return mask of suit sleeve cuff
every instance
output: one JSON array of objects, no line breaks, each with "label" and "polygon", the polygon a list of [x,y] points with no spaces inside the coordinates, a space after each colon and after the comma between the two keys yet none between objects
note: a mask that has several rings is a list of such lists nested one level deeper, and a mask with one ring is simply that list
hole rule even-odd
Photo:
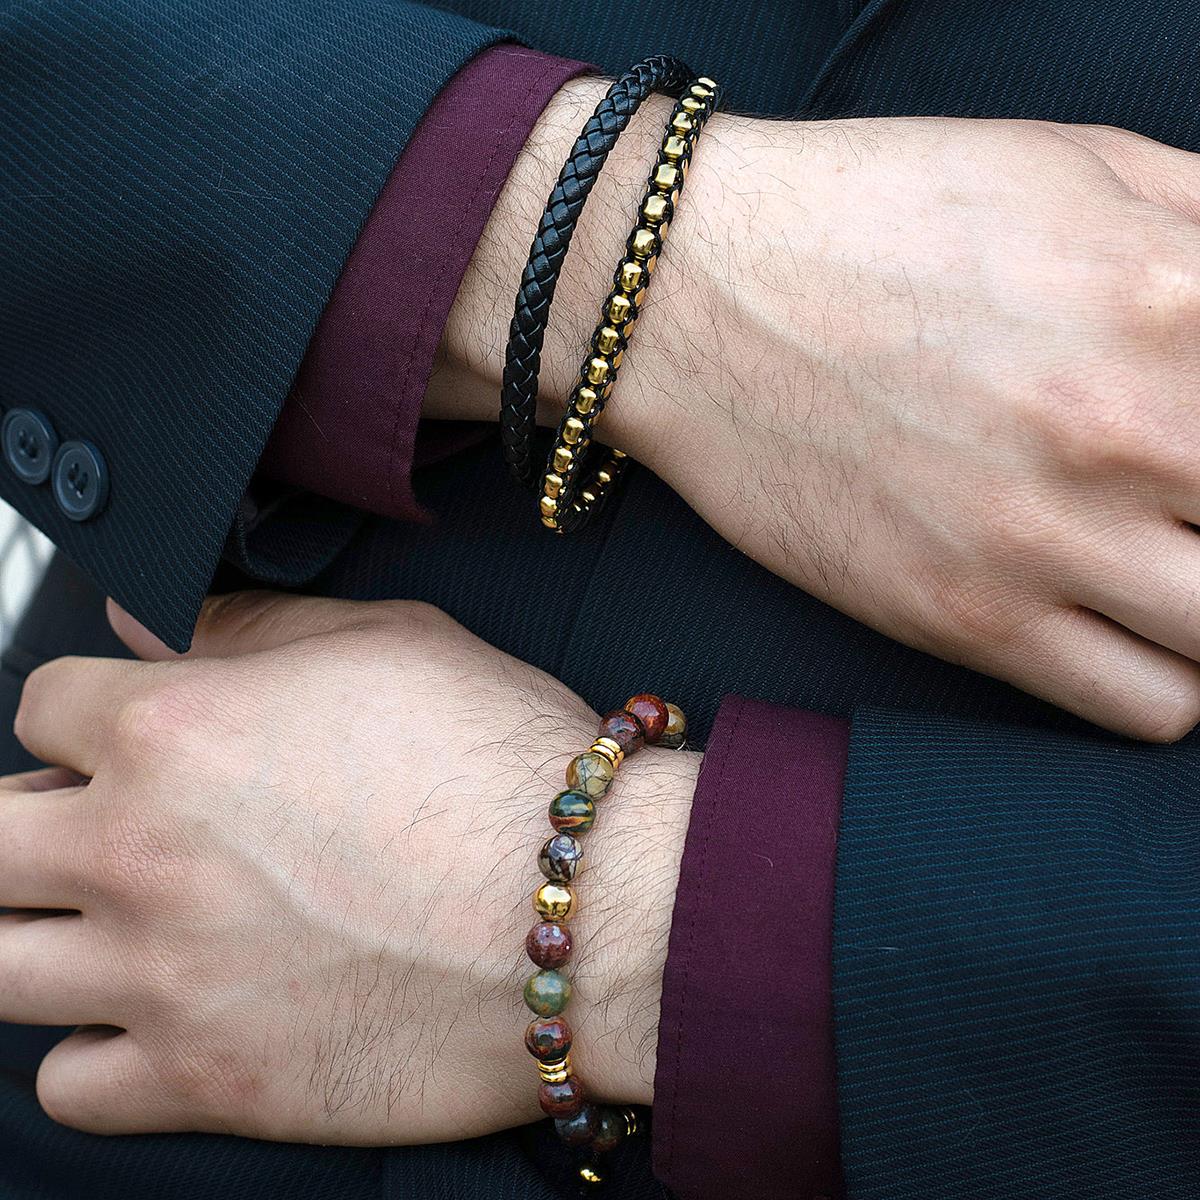
[{"label": "suit sleeve cuff", "polygon": [[[457,71],[422,118],[371,213],[335,287],[260,464],[261,475],[362,509],[400,519],[418,519],[423,515],[412,491],[411,472],[418,449],[418,426],[424,394],[453,300],[504,182],[547,102],[569,79],[595,68],[505,43],[485,50]],[[448,446],[444,433],[427,434],[420,457],[443,454]],[[472,437],[457,427],[451,438]]]},{"label": "suit sleeve cuff", "polygon": [[697,784],[678,888],[663,986],[655,1088],[653,1153],[656,1174],[682,1200],[732,1200],[778,1194],[783,1179],[789,1194],[809,1200],[842,1195],[834,1066],[831,962],[835,855],[849,736],[847,721],[734,697],[721,705]]}]

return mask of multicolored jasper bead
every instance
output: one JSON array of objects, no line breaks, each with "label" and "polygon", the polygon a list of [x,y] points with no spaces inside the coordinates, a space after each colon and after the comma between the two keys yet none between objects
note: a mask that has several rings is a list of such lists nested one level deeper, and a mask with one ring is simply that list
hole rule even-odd
[{"label": "multicolored jasper bead", "polygon": [[562,921],[570,918],[574,905],[574,895],[570,888],[563,884],[546,882],[535,891],[533,898],[533,906],[536,912],[547,921]]},{"label": "multicolored jasper bead", "polygon": [[569,788],[583,793],[593,799],[600,799],[606,794],[612,784],[615,772],[611,763],[601,755],[592,751],[588,751],[573,758],[566,769],[566,781]]},{"label": "multicolored jasper bead", "polygon": [[666,703],[668,715],[667,723],[663,733],[659,738],[659,745],[665,748],[676,749],[682,746],[686,740],[687,722],[684,713],[674,704]]},{"label": "multicolored jasper bead", "polygon": [[624,1115],[620,1110],[607,1106],[597,1109],[596,1129],[591,1146],[596,1152],[606,1152],[616,1147],[626,1135],[627,1129]]},{"label": "multicolored jasper bead", "polygon": [[581,791],[565,790],[554,797],[549,806],[549,820],[552,827],[559,832],[583,833],[590,829],[595,819],[595,805],[593,800]]},{"label": "multicolored jasper bead", "polygon": [[598,1115],[594,1106],[585,1104],[574,1116],[555,1120],[555,1127],[559,1137],[565,1144],[573,1146],[590,1146],[597,1131]]},{"label": "multicolored jasper bead", "polygon": [[611,712],[601,720],[598,736],[608,738],[617,743],[624,754],[629,755],[641,748],[644,742],[644,731],[638,719],[632,714],[622,709]]},{"label": "multicolored jasper bead", "polygon": [[657,743],[665,731],[668,721],[669,713],[666,703],[657,696],[650,694],[639,694],[626,701],[624,709],[636,717],[641,724],[644,731],[645,740],[651,744]]},{"label": "multicolored jasper bead", "polygon": [[541,970],[530,977],[525,984],[523,995],[527,1007],[538,1016],[545,1017],[558,1016],[569,1003],[571,992],[570,982],[558,972],[553,970]]},{"label": "multicolored jasper bead", "polygon": [[577,1076],[571,1075],[564,1080],[555,1083],[543,1082],[538,1087],[538,1101],[544,1113],[553,1118],[568,1118],[577,1114],[584,1106],[585,1094],[582,1082]]},{"label": "multicolored jasper bead", "polygon": [[568,928],[554,921],[543,921],[533,925],[526,938],[526,948],[528,956],[539,968],[555,969],[563,965],[570,959],[572,948],[571,934]]},{"label": "multicolored jasper bead", "polygon": [[526,1047],[534,1058],[542,1062],[564,1059],[572,1047],[572,1033],[566,1020],[559,1015],[543,1019],[536,1019],[528,1025],[525,1036]]},{"label": "multicolored jasper bead", "polygon": [[538,856],[538,863],[541,873],[550,881],[562,883],[570,882],[574,877],[582,859],[583,851],[578,841],[568,833],[559,833],[543,844]]}]

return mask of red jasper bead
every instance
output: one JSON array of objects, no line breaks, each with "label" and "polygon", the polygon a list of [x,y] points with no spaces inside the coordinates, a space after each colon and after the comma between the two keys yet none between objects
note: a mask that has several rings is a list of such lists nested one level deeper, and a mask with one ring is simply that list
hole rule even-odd
[{"label": "red jasper bead", "polygon": [[574,1116],[555,1120],[555,1128],[560,1138],[565,1144],[573,1146],[590,1146],[596,1134],[598,1118],[597,1110],[593,1106],[585,1104]]},{"label": "red jasper bead", "polygon": [[572,942],[570,931],[566,926],[553,921],[542,921],[535,924],[527,935],[525,944],[528,956],[536,965],[543,968],[554,969],[563,965],[571,958]]},{"label": "red jasper bead", "polygon": [[666,728],[669,715],[666,703],[660,698],[651,694],[639,694],[629,699],[624,706],[625,710],[635,716],[643,727],[645,740],[652,745],[658,742]]},{"label": "red jasper bead", "polygon": [[539,1085],[538,1096],[540,1106],[547,1115],[554,1118],[568,1118],[577,1115],[584,1106],[584,1088],[578,1077],[571,1075],[561,1082],[553,1083],[544,1082]]},{"label": "red jasper bead", "polygon": [[627,756],[642,748],[645,736],[641,723],[635,715],[622,709],[611,712],[601,719],[598,736],[608,738],[615,742]]},{"label": "red jasper bead", "polygon": [[602,1153],[612,1150],[622,1141],[626,1134],[625,1120],[619,1110],[607,1106],[597,1110],[596,1130],[591,1147],[597,1152]]},{"label": "red jasper bead", "polygon": [[569,1026],[563,1017],[537,1018],[528,1025],[525,1036],[525,1044],[531,1055],[540,1061],[552,1061],[564,1058],[571,1048],[572,1042],[572,1034]]}]

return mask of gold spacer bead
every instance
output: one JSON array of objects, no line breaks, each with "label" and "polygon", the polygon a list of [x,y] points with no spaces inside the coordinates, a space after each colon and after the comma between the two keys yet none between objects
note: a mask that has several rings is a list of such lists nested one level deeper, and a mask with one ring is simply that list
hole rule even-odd
[{"label": "gold spacer bead", "polygon": [[610,297],[606,306],[606,316],[614,325],[621,326],[629,319],[633,312],[633,303],[628,296],[621,294],[615,294]]},{"label": "gold spacer bead", "polygon": [[579,412],[586,414],[593,413],[599,397],[595,389],[585,385],[577,388],[573,401],[575,409]]},{"label": "gold spacer bead", "polygon": [[536,1063],[539,1075],[544,1082],[557,1083],[565,1081],[572,1073],[569,1053],[561,1059],[544,1062],[540,1061]]},{"label": "gold spacer bead", "polygon": [[640,1124],[636,1110],[627,1107],[620,1110],[622,1116],[624,1120],[625,1126],[626,1136],[632,1137],[638,1133],[640,1129]]},{"label": "gold spacer bead", "polygon": [[610,486],[613,481],[613,476],[606,468],[600,468],[597,472],[595,477],[597,484],[603,488]]},{"label": "gold spacer bead", "polygon": [[554,470],[559,473],[564,473],[571,470],[574,462],[574,453],[569,447],[557,447],[554,451],[553,460]]},{"label": "gold spacer bead", "polygon": [[543,482],[545,495],[552,498],[557,498],[561,490],[563,483],[562,479],[558,474],[551,473],[546,475]]},{"label": "gold spacer bead", "polygon": [[662,145],[662,155],[674,164],[686,158],[689,147],[687,141],[676,134],[666,136]]},{"label": "gold spacer bead", "polygon": [[583,435],[585,427],[583,422],[579,418],[572,416],[567,418],[563,423],[561,434],[562,439],[570,445],[576,445]]},{"label": "gold spacer bead", "polygon": [[543,518],[555,517],[557,513],[557,500],[549,495],[544,495],[540,498],[539,505],[540,512]]},{"label": "gold spacer bead", "polygon": [[707,106],[699,99],[692,96],[687,96],[680,103],[681,109],[694,117],[696,115],[705,111]]},{"label": "gold spacer bead", "polygon": [[606,325],[599,330],[596,336],[596,346],[600,353],[606,355],[612,355],[620,348],[621,336],[618,330],[612,326]]},{"label": "gold spacer bead", "polygon": [[615,460],[622,460],[627,457],[627,453],[615,448],[610,448],[610,455]]},{"label": "gold spacer bead", "polygon": [[636,257],[643,260],[648,259],[655,254],[658,240],[653,230],[642,227],[638,227],[633,233],[630,243],[630,249]]},{"label": "gold spacer bead", "polygon": [[591,384],[602,385],[609,379],[610,365],[604,358],[592,357],[587,364],[586,377]]},{"label": "gold spacer bead", "polygon": [[615,740],[605,737],[598,737],[591,746],[590,750],[609,759],[614,768],[619,767],[624,757],[624,752]]},{"label": "gold spacer bead", "polygon": [[571,889],[563,884],[548,882],[542,884],[535,892],[532,900],[535,911],[545,919],[553,921],[562,921],[568,919],[573,911],[575,898]]},{"label": "gold spacer bead", "polygon": [[579,1167],[578,1175],[581,1181],[586,1185],[599,1187],[604,1184],[605,1179],[602,1173],[590,1164],[586,1164]]},{"label": "gold spacer bead", "polygon": [[544,526],[558,533],[564,532],[563,531],[556,518],[550,518],[543,516],[541,520]]},{"label": "gold spacer bead", "polygon": [[580,496],[582,502],[584,506],[589,508],[596,503],[597,497],[593,491],[585,489],[581,491]]},{"label": "gold spacer bead", "polygon": [[648,224],[657,225],[665,220],[669,211],[669,202],[667,198],[658,194],[654,194],[647,197],[642,207],[642,216]]},{"label": "gold spacer bead", "polygon": [[713,87],[708,86],[701,82],[696,82],[688,89],[691,95],[704,99],[711,99],[715,94]]},{"label": "gold spacer bead", "polygon": [[689,114],[681,111],[674,114],[669,125],[680,137],[686,138],[695,131],[695,123]]},{"label": "gold spacer bead", "polygon": [[715,81],[708,77],[701,76],[696,79],[696,84],[711,89],[716,90],[719,86]]},{"label": "gold spacer bead", "polygon": [[676,192],[682,181],[682,173],[678,167],[669,163],[660,163],[656,169],[652,178],[653,186],[661,192],[672,195]]}]

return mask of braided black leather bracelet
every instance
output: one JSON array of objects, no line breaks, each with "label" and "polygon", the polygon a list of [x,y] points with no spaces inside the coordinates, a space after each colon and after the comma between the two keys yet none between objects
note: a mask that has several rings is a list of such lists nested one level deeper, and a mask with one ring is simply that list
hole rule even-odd
[{"label": "braided black leather bracelet", "polygon": [[547,201],[520,284],[507,346],[501,397],[500,425],[504,456],[514,477],[524,486],[534,487],[540,477],[540,463],[535,463],[533,449],[541,352],[547,320],[561,269],[579,216],[609,152],[644,99],[654,91],[677,93],[686,87],[690,73],[682,61],[660,54],[640,62],[614,82],[591,116],[574,146]]}]

